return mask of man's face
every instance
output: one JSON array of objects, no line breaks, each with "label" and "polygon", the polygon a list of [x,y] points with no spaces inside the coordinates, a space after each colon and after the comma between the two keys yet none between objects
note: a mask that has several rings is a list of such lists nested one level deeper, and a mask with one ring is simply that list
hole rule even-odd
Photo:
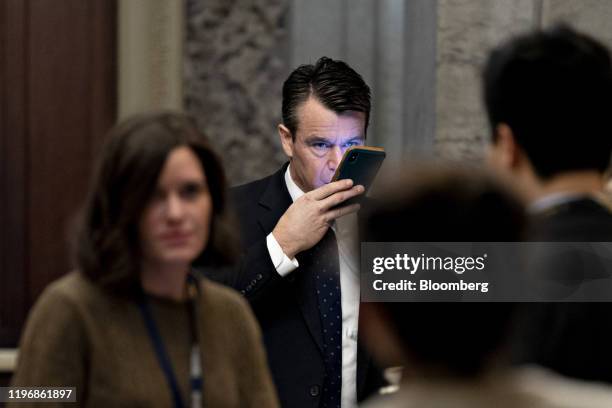
[{"label": "man's face", "polygon": [[364,112],[348,111],[338,114],[322,105],[317,99],[312,96],[297,109],[298,125],[294,139],[288,129],[283,125],[279,125],[279,131],[284,151],[291,159],[291,176],[296,183],[304,192],[308,192],[330,182],[340,162],[345,151],[350,147],[364,144],[365,136],[365,116]]}]

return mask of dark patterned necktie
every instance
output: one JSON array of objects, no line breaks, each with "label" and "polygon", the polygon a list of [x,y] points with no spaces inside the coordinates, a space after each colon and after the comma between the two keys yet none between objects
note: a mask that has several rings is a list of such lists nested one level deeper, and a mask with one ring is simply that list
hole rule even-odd
[{"label": "dark patterned necktie", "polygon": [[339,258],[337,244],[334,231],[330,228],[319,243],[314,259],[316,285],[323,338],[325,377],[320,406],[324,408],[341,408],[342,361],[342,313],[339,268]]}]

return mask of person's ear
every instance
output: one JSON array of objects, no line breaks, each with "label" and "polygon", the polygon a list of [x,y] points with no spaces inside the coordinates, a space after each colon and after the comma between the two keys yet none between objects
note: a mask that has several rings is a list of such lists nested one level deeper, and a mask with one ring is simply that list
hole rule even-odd
[{"label": "person's ear", "polygon": [[496,137],[491,152],[491,158],[495,163],[498,166],[508,170],[515,168],[521,160],[521,150],[517,143],[512,129],[506,123],[499,123],[495,129]]},{"label": "person's ear", "polygon": [[291,159],[293,156],[293,152],[294,144],[293,137],[290,130],[283,124],[279,124],[277,128],[281,143],[283,149],[286,155]]}]

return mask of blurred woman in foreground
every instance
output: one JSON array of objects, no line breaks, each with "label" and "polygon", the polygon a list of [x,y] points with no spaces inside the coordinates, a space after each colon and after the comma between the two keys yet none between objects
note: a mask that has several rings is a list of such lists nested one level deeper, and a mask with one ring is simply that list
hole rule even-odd
[{"label": "blurred woman in foreground", "polygon": [[232,257],[225,196],[225,178],[220,162],[191,120],[180,114],[161,113],[135,117],[119,125],[110,132],[85,208],[76,246],[78,269],[48,286],[32,310],[22,337],[17,371],[13,379],[13,386],[57,386],[76,387],[77,402],[83,406],[142,406],[277,407],[277,402],[257,324],[246,302],[232,291],[193,274],[190,266],[197,257],[205,265],[223,265]]}]

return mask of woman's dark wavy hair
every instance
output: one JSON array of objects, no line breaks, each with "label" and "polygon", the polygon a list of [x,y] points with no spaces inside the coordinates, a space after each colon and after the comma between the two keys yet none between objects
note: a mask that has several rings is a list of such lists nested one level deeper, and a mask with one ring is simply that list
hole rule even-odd
[{"label": "woman's dark wavy hair", "polygon": [[189,147],[197,156],[204,169],[213,204],[210,238],[206,248],[197,261],[198,265],[220,266],[231,263],[236,251],[235,240],[226,195],[226,180],[221,161],[212,149],[206,137],[196,129],[195,121],[182,113],[162,112],[137,115],[126,120],[116,126],[109,132],[99,160],[85,205],[78,219],[75,248],[75,258],[80,271],[94,282],[115,292],[127,294],[139,290],[140,246],[139,242],[138,225],[145,208],[157,185],[158,179],[169,153],[175,148],[183,146]]}]

